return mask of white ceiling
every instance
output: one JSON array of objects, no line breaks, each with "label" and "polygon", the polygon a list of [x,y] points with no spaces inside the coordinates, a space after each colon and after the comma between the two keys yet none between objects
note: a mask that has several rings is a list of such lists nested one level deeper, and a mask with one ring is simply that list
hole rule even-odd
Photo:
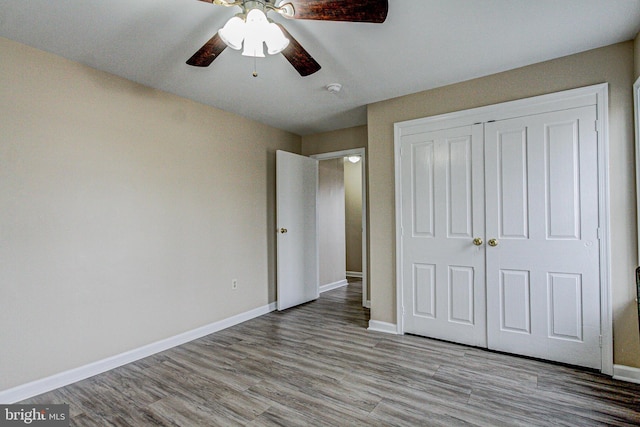
[{"label": "white ceiling", "polygon": [[[0,0],[0,35],[122,77],[232,112],[302,135],[365,124],[367,104],[632,39],[640,29],[640,0],[390,0],[388,19],[382,24],[287,20],[271,12],[270,18],[285,25],[289,31],[322,66],[320,72],[301,78],[282,55],[255,59],[258,77],[252,77],[254,59],[241,56],[240,52],[228,49],[207,68],[196,68],[184,64],[239,9],[222,7],[195,0]],[[335,81],[344,85],[340,93],[332,94],[325,90],[326,85]]]}]

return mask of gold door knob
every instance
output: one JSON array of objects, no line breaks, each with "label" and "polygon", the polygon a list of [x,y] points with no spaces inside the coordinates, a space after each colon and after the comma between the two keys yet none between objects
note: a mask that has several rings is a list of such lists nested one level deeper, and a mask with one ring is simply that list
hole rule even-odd
[{"label": "gold door knob", "polygon": [[473,244],[477,246],[479,246],[483,244],[483,242],[482,238],[476,238],[473,240]]},{"label": "gold door knob", "polygon": [[280,228],[280,230],[279,230],[281,234],[283,234],[287,233],[288,230],[285,228]]},{"label": "gold door knob", "polygon": [[491,239],[488,241],[488,245],[494,247],[498,245],[498,240],[496,239]]}]

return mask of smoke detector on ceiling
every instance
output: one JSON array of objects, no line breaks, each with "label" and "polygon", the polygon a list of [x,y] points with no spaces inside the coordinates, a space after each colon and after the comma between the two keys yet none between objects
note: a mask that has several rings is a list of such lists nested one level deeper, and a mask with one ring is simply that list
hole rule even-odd
[{"label": "smoke detector on ceiling", "polygon": [[342,86],[341,84],[337,83],[331,83],[326,86],[327,91],[333,94],[337,94],[341,90]]}]

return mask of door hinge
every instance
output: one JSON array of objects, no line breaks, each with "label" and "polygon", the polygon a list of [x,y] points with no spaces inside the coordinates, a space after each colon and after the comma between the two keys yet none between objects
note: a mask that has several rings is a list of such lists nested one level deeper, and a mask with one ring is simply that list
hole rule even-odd
[{"label": "door hinge", "polygon": [[602,335],[600,335],[599,338],[599,347],[602,348]]},{"label": "door hinge", "polygon": [[597,236],[598,240],[601,240],[602,238],[602,230],[599,226],[597,229]]},{"label": "door hinge", "polygon": [[594,122],[594,128],[595,132],[599,132],[599,122],[600,121],[596,120]]}]

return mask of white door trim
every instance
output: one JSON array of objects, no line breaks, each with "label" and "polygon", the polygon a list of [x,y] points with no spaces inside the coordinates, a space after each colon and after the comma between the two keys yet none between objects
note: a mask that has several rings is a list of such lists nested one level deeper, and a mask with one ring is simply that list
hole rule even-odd
[{"label": "white door trim", "polygon": [[308,156],[319,161],[347,157],[345,156],[357,155],[361,157],[362,191],[362,292],[363,298],[362,302],[363,306],[368,308],[370,305],[369,296],[367,291],[368,285],[367,264],[368,266],[367,249],[367,194],[366,190],[367,186],[366,182],[366,159],[365,148],[358,148],[354,149],[344,150],[339,151],[312,155]]},{"label": "white door trim", "polygon": [[[418,119],[394,123],[394,143],[396,223],[396,306],[398,334],[404,334],[403,313],[403,286],[400,266],[403,260],[402,243],[401,211],[400,148],[401,136],[496,120],[500,120],[588,105],[596,105],[597,113],[598,149],[599,223],[600,238],[599,245],[601,264],[600,269],[601,297],[602,373],[613,375],[613,360],[612,309],[610,267],[611,258],[610,251],[610,217],[609,172],[608,109],[608,83],[595,85],[508,102]],[[638,96],[640,87],[633,92]]]},{"label": "white door trim", "polygon": [[640,265],[640,172],[639,174],[640,168],[640,76],[633,85],[634,105],[635,131],[635,143],[636,165],[636,178],[637,200],[637,208],[639,237],[638,240],[638,265]]},{"label": "white door trim", "polygon": [[608,83],[604,83],[595,85],[501,103],[422,118],[394,123],[394,128],[402,129],[401,135],[407,135],[467,125],[479,122],[486,122],[494,120],[501,120],[525,116],[533,114],[549,112],[571,108],[578,106],[595,105],[601,101],[600,96],[608,91]]}]

